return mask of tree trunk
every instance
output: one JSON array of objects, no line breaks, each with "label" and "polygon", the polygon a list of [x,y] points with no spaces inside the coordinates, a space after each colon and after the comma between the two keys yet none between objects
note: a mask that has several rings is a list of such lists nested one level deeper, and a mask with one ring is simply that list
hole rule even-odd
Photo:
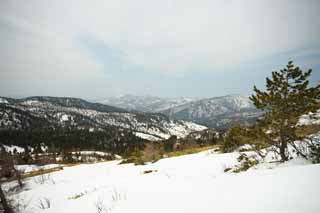
[{"label": "tree trunk", "polygon": [[15,173],[16,178],[21,189],[23,186],[21,172],[18,170],[13,166],[13,169]]},{"label": "tree trunk", "polygon": [[4,193],[1,186],[1,182],[0,185],[0,196],[1,202],[3,206],[4,210],[4,213],[13,213],[13,211],[10,207],[7,201]]},{"label": "tree trunk", "polygon": [[286,136],[285,138],[284,134],[281,133],[280,136],[280,151],[279,149],[280,153],[281,161],[284,162],[288,160],[288,156],[286,154],[287,145]]}]

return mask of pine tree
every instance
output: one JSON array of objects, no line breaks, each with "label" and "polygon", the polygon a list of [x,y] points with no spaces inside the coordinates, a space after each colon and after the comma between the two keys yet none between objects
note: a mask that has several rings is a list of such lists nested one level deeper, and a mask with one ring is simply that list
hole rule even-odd
[{"label": "pine tree", "polygon": [[243,141],[242,137],[245,130],[242,128],[241,127],[238,123],[229,128],[225,135],[223,139],[222,148],[221,146],[222,152],[224,152],[225,153],[234,151],[239,146],[244,144]]},{"label": "pine tree", "polygon": [[295,66],[291,60],[286,67],[278,72],[278,71],[272,72],[272,78],[266,78],[266,91],[261,91],[254,86],[255,95],[251,95],[250,99],[258,109],[262,109],[265,113],[263,118],[258,125],[264,130],[260,132],[268,132],[267,142],[269,145],[273,145],[278,148],[282,162],[288,160],[288,155],[287,150],[288,144],[291,144],[300,155],[307,157],[301,152],[300,152],[293,142],[301,138],[298,137],[296,133],[296,125],[300,116],[311,111],[315,111],[318,107],[320,95],[320,85],[316,85],[315,87],[309,87],[309,83],[308,79],[312,73],[311,69],[305,72],[304,72],[298,67]]}]

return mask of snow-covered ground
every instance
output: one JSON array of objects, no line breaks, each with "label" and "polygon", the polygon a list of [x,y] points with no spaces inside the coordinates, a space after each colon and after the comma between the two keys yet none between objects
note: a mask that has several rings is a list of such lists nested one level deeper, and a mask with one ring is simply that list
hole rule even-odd
[{"label": "snow-covered ground", "polygon": [[[299,213],[304,212],[313,213],[320,212],[319,197],[320,181],[320,164],[313,165],[304,160],[295,159],[288,163],[271,167],[261,167],[237,174],[224,172],[224,169],[236,164],[239,153],[217,154],[210,150],[196,154],[164,159],[155,163],[144,166],[135,166],[131,164],[118,165],[120,161],[115,161],[70,167],[50,174],[49,180],[41,184],[36,177],[28,179],[25,189],[13,196],[13,200],[29,203],[23,212],[63,213],[78,212],[91,213],[98,212],[98,207],[105,213],[126,213],[130,212],[149,213],[160,213],[169,212],[180,213],[211,212],[263,213],[282,212]],[[40,208],[40,201],[46,207],[50,202],[50,208],[44,209]]]},{"label": "snow-covered ground", "polygon": [[315,125],[320,124],[320,109],[318,110],[317,111],[313,113],[311,112],[307,114],[301,116],[299,120],[297,125],[299,126],[308,125]]}]

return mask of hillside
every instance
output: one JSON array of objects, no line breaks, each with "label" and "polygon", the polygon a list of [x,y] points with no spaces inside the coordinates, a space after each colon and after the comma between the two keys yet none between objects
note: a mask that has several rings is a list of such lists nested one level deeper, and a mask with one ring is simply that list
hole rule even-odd
[{"label": "hillside", "polygon": [[147,139],[157,140],[160,139],[166,139],[173,135],[180,137],[184,137],[191,132],[206,129],[206,127],[190,122],[176,120],[170,119],[165,115],[153,113],[147,113],[129,112],[119,108],[97,103],[91,103],[82,99],[72,98],[46,97],[32,97],[21,99],[3,98],[0,104],[0,129],[21,129],[23,130],[39,128],[49,128],[64,127],[82,129],[88,129],[91,131],[113,127],[125,129],[132,131],[138,136]]}]

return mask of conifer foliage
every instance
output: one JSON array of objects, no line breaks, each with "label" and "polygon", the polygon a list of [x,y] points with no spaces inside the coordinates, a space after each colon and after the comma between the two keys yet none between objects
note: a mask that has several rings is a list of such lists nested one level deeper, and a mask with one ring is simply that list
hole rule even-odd
[{"label": "conifer foliage", "polygon": [[296,125],[300,115],[317,110],[320,96],[320,84],[310,88],[308,79],[312,73],[311,69],[305,72],[298,67],[294,65],[292,61],[290,61],[287,66],[279,71],[272,72],[272,78],[266,78],[266,91],[261,91],[254,85],[254,90],[255,94],[250,97],[250,99],[258,109],[262,109],[265,113],[263,119],[261,119],[259,125],[265,131],[260,131],[266,134],[268,139],[267,142],[269,145],[273,145],[278,148],[282,162],[288,160],[288,155],[287,148],[290,143],[300,155],[306,157],[298,148],[294,143],[295,140],[301,139],[296,133]]},{"label": "conifer foliage", "polygon": [[236,124],[229,128],[224,137],[223,140],[221,148],[222,152],[227,153],[227,152],[231,152],[233,151],[240,146],[245,144],[244,140],[245,130],[239,125],[241,124]]}]

